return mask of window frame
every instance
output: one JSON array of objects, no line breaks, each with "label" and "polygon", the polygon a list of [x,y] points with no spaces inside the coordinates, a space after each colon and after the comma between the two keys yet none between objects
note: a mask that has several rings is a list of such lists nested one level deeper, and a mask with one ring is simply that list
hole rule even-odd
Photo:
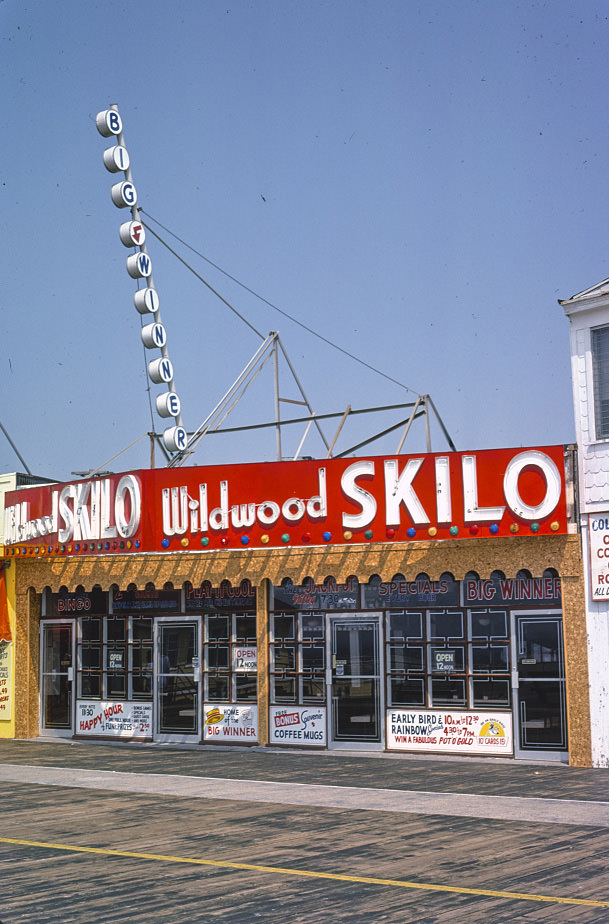
[{"label": "window frame", "polygon": [[[590,345],[592,384],[592,402],[594,413],[594,437],[596,441],[609,440],[609,325],[600,325],[590,329]],[[601,337],[607,342],[599,344]],[[606,404],[606,411],[602,406]]]},{"label": "window frame", "polygon": [[[257,672],[235,670],[235,649],[247,647],[258,649],[257,622],[256,610],[235,612],[218,611],[203,613],[203,698],[205,703],[240,705],[257,703]],[[210,635],[210,620],[228,619],[228,635]],[[223,666],[211,665],[213,652],[227,652],[227,663]],[[218,686],[225,685],[226,696],[210,695],[210,682]],[[247,619],[253,620],[253,634],[243,635],[242,629],[247,625]]]},{"label": "window frame", "polygon": [[[77,699],[87,701],[153,702],[153,666],[152,661],[154,649],[154,624],[151,615],[126,614],[91,614],[76,617],[76,647]],[[149,638],[134,634],[134,624],[136,620],[141,622],[150,621],[150,634]],[[99,631],[97,638],[84,637],[83,630],[85,623],[98,621]],[[134,666],[134,652],[149,650],[150,659],[146,666]],[[95,651],[98,655],[96,667],[83,667],[83,654],[87,651]],[[124,631],[123,638],[111,638],[109,631],[112,622],[118,623],[124,621]],[[149,678],[148,690],[144,692],[134,692],[133,677]],[[95,694],[83,691],[83,683],[86,678],[97,678],[99,692]],[[122,668],[110,667],[110,652],[122,652]],[[123,678],[123,692],[110,691],[111,678]]]},{"label": "window frame", "polygon": [[[326,611],[309,609],[290,612],[279,611],[269,613],[270,681],[270,700],[272,705],[281,706],[326,706],[326,694],[327,642],[325,626]],[[292,635],[276,633],[276,620],[278,625],[286,624],[291,617],[294,621]],[[286,649],[294,653],[292,665],[284,666],[285,659],[279,654]],[[318,661],[317,665],[305,666],[306,652],[312,652],[312,661]],[[291,693],[278,693],[282,686],[287,690],[291,687]]]},{"label": "window frame", "polygon": [[[510,620],[508,607],[469,607],[456,606],[443,609],[433,608],[417,608],[416,613],[422,612],[423,638],[404,638],[392,627],[392,618],[399,620],[406,610],[385,610],[386,676],[387,680],[386,693],[388,708],[449,709],[483,710],[489,708],[508,711],[512,710]],[[442,650],[454,653],[454,669],[443,671],[438,665],[434,653]],[[459,624],[456,615],[460,616],[463,631],[461,637],[449,634],[440,637],[437,629],[441,625]],[[502,684],[507,693],[504,699],[484,699],[479,691],[499,689]],[[481,616],[489,616],[489,635],[480,634]],[[497,621],[493,616],[502,618],[505,634],[495,636]],[[482,667],[479,662],[481,650],[488,651],[488,665]],[[460,692],[456,699],[443,694],[451,685]],[[417,664],[407,655],[410,649],[417,653]],[[500,652],[498,665],[493,665],[494,651]],[[421,698],[416,690],[422,691],[424,702],[414,701]]]}]

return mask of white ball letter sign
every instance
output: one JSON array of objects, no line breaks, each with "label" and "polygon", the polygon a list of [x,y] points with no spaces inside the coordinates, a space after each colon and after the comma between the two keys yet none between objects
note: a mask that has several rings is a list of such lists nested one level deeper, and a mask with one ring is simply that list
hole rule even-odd
[{"label": "white ball letter sign", "polygon": [[127,208],[131,210],[132,219],[121,224],[119,231],[120,241],[126,248],[137,248],[127,259],[126,266],[128,274],[136,280],[145,280],[146,287],[135,292],[134,305],[140,315],[153,315],[153,323],[143,326],[141,336],[146,349],[160,349],[161,357],[148,363],[149,376],[154,383],[167,385],[169,391],[157,397],[157,413],[164,418],[173,417],[176,424],[163,431],[163,444],[170,453],[182,452],[187,448],[188,436],[182,424],[180,399],[175,391],[173,380],[173,370],[166,347],[166,332],[161,320],[158,296],[152,278],[152,264],[145,245],[145,231],[137,203],[137,194],[131,175],[129,154],[124,144],[122,121],[116,106],[112,105],[109,109],[98,112],[95,125],[102,137],[111,138],[116,142],[102,154],[104,166],[111,174],[124,173],[124,179],[114,184],[111,189],[111,198],[116,208]]},{"label": "white ball letter sign", "polygon": [[120,226],[119,231],[120,239],[124,246],[130,248],[143,245],[145,238],[145,229],[141,223],[133,221],[128,221]]}]

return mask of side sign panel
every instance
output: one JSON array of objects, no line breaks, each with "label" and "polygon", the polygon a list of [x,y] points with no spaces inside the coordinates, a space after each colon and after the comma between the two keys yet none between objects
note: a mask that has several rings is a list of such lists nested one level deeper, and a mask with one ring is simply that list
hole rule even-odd
[{"label": "side sign panel", "polygon": [[590,571],[591,591],[592,601],[603,601],[609,599],[609,514],[600,516],[588,515],[589,533]]},{"label": "side sign panel", "polygon": [[269,744],[288,744],[302,746],[325,747],[327,743],[326,726],[327,728],[326,707],[304,707],[295,705],[284,707],[271,706],[270,711],[269,734]]},{"label": "side sign panel", "polygon": [[95,736],[125,738],[152,738],[152,703],[139,703],[123,701],[118,702],[82,701],[76,701],[76,736]]},{"label": "side sign panel", "polygon": [[256,743],[258,735],[258,711],[256,705],[245,705],[239,706],[224,704],[205,703],[204,708],[204,742],[209,743],[224,743],[251,744]]},{"label": "side sign panel", "polygon": [[465,754],[483,754],[487,756],[513,756],[512,717],[510,713],[424,711],[399,709],[388,709],[387,714],[387,749]]}]

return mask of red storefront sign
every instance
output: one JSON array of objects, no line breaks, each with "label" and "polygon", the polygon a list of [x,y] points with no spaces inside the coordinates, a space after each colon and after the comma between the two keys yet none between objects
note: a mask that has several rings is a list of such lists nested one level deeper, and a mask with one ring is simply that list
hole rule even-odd
[{"label": "red storefront sign", "polygon": [[541,448],[490,450],[460,453],[248,464],[139,471],[64,485],[48,485],[6,494],[4,541],[18,554],[59,554],[233,549],[394,541],[448,540],[477,537],[566,534],[567,520],[563,446]]}]

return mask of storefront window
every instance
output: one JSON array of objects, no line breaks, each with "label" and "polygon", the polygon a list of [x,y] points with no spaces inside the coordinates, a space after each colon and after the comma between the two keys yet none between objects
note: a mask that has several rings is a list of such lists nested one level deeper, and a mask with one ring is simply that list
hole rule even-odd
[{"label": "storefront window", "polygon": [[152,695],[153,641],[153,621],[150,617],[134,616],[130,618],[131,636],[131,643],[129,648],[130,656],[130,671],[129,678],[131,686],[130,692],[132,699],[150,699]]},{"label": "storefront window", "polygon": [[390,637],[397,640],[420,639],[423,637],[423,614],[419,612],[397,612],[392,614],[389,622],[390,632]]},{"label": "storefront window", "polygon": [[205,615],[205,702],[255,702],[257,698],[257,641],[256,616],[252,614],[233,614],[223,613]]},{"label": "storefront window", "polygon": [[473,645],[471,650],[472,652],[472,670],[475,672],[507,671],[509,667],[509,646],[505,644],[503,645],[489,645],[485,646]]},{"label": "storefront window", "polygon": [[229,676],[216,675],[210,673],[207,680],[208,686],[208,693],[207,700],[214,702],[221,702],[230,700],[229,683]]},{"label": "storefront window", "polygon": [[478,638],[508,638],[508,624],[506,611],[501,611],[481,610],[481,611],[471,611],[471,637],[475,639]]},{"label": "storefront window", "polygon": [[403,670],[424,671],[424,650],[423,646],[403,645],[394,644],[389,647],[390,671],[399,671]]},{"label": "storefront window", "polygon": [[226,615],[214,615],[207,618],[208,637],[209,643],[212,644],[222,641],[228,641],[230,637],[230,616]]},{"label": "storefront window", "polygon": [[474,706],[483,707],[487,705],[498,705],[503,706],[510,703],[510,687],[508,679],[481,680],[477,679],[473,679],[473,698]]},{"label": "storefront window", "polygon": [[440,705],[463,706],[467,705],[465,679],[442,679],[432,678],[431,685],[432,695],[432,705],[436,706]]},{"label": "storefront window", "polygon": [[309,611],[297,614],[278,614],[272,617],[271,628],[271,693],[273,704],[291,703],[324,703],[326,698],[325,677],[326,660],[325,653],[325,614]]},{"label": "storefront window", "polygon": [[234,617],[235,621],[235,642],[244,644],[251,643],[255,644],[257,640],[256,635],[256,616],[238,615]]},{"label": "storefront window", "polygon": [[448,639],[451,638],[462,639],[464,636],[464,614],[459,611],[431,611],[429,615],[430,631],[429,636],[433,639],[444,638]]},{"label": "storefront window", "polygon": [[79,626],[79,642],[77,655],[78,675],[78,697],[86,699],[102,699],[102,646],[101,627],[102,621],[100,617],[83,617],[78,620]]},{"label": "storefront window", "polygon": [[240,702],[246,701],[253,702],[257,700],[257,674],[235,674],[235,701]]},{"label": "storefront window", "polygon": [[398,706],[404,706],[411,705],[424,707],[426,704],[426,691],[424,678],[410,678],[402,679],[391,676],[389,680],[390,688],[391,704]]},{"label": "storefront window", "polygon": [[387,696],[389,706],[456,707],[482,708],[491,705],[508,708],[510,704],[510,654],[507,611],[486,609],[464,610],[456,609],[413,611],[396,611],[387,613],[386,622],[388,687]]},{"label": "storefront window", "polygon": [[78,618],[77,655],[78,683],[78,698],[83,699],[97,699],[122,700],[127,699],[152,700],[152,669],[153,659],[152,636],[152,618],[136,616],[108,616],[103,619],[97,615]]},{"label": "storefront window", "polygon": [[106,662],[105,666],[106,672],[106,695],[108,699],[124,699],[126,694],[126,624],[126,617],[108,617],[106,624],[107,643],[105,649]]}]

